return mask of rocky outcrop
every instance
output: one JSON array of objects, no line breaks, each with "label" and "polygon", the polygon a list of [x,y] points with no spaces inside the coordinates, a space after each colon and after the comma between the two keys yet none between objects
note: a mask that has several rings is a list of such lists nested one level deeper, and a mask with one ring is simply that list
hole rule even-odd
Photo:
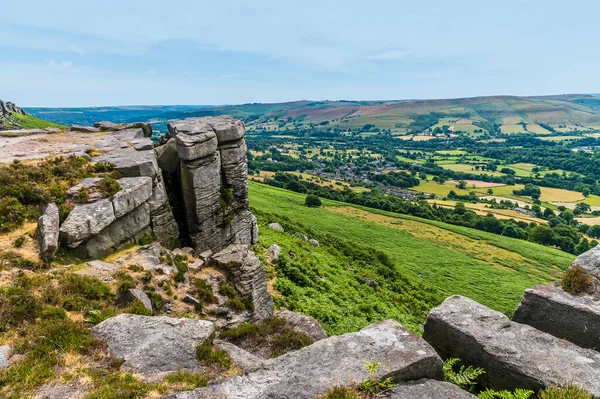
[{"label": "rocky outcrop", "polygon": [[529,325],[556,337],[565,339],[585,348],[600,349],[600,303],[591,295],[575,296],[564,291],[557,282],[545,285],[539,285],[526,290],[524,296],[513,317],[515,322]]},{"label": "rocky outcrop", "polygon": [[388,399],[477,399],[477,397],[464,390],[461,389],[457,386],[449,383],[427,379],[425,379],[407,383],[390,389],[385,397]]},{"label": "rocky outcrop", "polygon": [[596,246],[590,250],[578,256],[572,264],[571,267],[579,266],[586,270],[588,273],[598,279],[600,279],[600,246]]},{"label": "rocky outcrop", "polygon": [[40,247],[40,256],[44,259],[49,260],[53,258],[58,247],[59,235],[59,211],[57,206],[53,203],[46,205],[46,206],[42,214],[38,219],[37,226],[37,236]]},{"label": "rocky outcrop", "polygon": [[18,107],[12,102],[4,102],[0,99],[0,131],[5,130],[16,129],[21,130],[18,120],[15,119],[13,115],[16,114],[24,115],[28,115],[22,108]]},{"label": "rocky outcrop", "polygon": [[[250,245],[255,241],[254,232],[255,220],[248,209],[246,144],[244,136],[245,128],[242,122],[226,116],[219,117],[191,118],[181,121],[174,122],[167,125],[176,146],[179,160],[179,180],[189,235],[198,253],[210,249],[217,252],[234,243]],[[168,169],[172,169],[177,163],[173,156],[173,141],[169,141],[164,149],[157,149],[160,162]]]},{"label": "rocky outcrop", "polygon": [[23,109],[15,105],[14,103],[10,102],[4,102],[0,99],[0,114],[7,116],[11,113],[16,113],[22,115],[28,115]]},{"label": "rocky outcrop", "polygon": [[247,245],[237,244],[233,244],[225,249],[213,255],[209,260],[211,265],[225,272],[239,294],[243,296],[251,296],[254,307],[254,318],[258,320],[271,316],[273,314],[274,306],[272,297],[267,288],[265,271],[258,257],[251,251]]},{"label": "rocky outcrop", "polygon": [[383,378],[390,377],[397,381],[407,381],[428,378],[438,379],[442,377],[441,360],[432,348],[422,339],[414,335],[395,321],[388,320],[370,325],[358,332],[328,338],[296,351],[265,361],[262,368],[243,377],[234,377],[227,380],[222,384],[173,395],[177,399],[222,398],[227,399],[258,399],[267,398],[290,399],[312,399],[327,392],[332,386],[349,384],[366,379],[368,375],[364,362],[379,362],[378,375]]},{"label": "rocky outcrop", "polygon": [[121,366],[121,370],[127,370],[146,375],[183,370],[192,370],[197,367],[196,352],[196,347],[206,341],[214,332],[214,325],[208,321],[183,318],[179,319],[162,316],[158,317],[152,317],[127,314],[122,314],[106,320],[94,327],[92,331],[95,336],[106,340],[110,355],[125,362]]},{"label": "rocky outcrop", "polygon": [[76,125],[71,125],[70,128],[70,130],[79,132],[88,133],[96,133],[100,132],[100,129],[95,127],[90,126]]},{"label": "rocky outcrop", "polygon": [[453,296],[446,299],[439,307],[432,310],[427,318],[423,336],[443,358],[458,357],[466,364],[484,368],[486,372],[481,378],[484,386],[496,389],[512,389],[516,387],[535,390],[554,385],[574,384],[587,388],[591,394],[600,395],[600,354],[590,349],[584,349],[527,325],[512,322],[504,315],[467,298],[459,296]]},{"label": "rocky outcrop", "polygon": [[309,316],[301,315],[292,311],[284,309],[284,310],[277,312],[275,316],[286,320],[295,330],[306,334],[314,340],[312,341],[318,341],[327,338],[327,335],[318,321],[314,318]]}]

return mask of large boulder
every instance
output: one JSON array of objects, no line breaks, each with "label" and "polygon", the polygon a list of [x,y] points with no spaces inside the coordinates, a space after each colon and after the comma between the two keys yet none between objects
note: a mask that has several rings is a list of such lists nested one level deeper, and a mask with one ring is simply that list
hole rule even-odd
[{"label": "large boulder", "polygon": [[121,186],[121,190],[115,194],[112,198],[115,216],[119,218],[130,212],[144,203],[153,195],[153,189],[152,178],[143,176],[145,177],[125,178],[119,179],[118,182]]},{"label": "large boulder", "polygon": [[358,332],[328,338],[296,351],[265,361],[263,368],[244,377],[234,377],[227,380],[222,384],[173,395],[177,399],[218,398],[229,399],[260,399],[267,398],[290,399],[312,399],[327,392],[332,386],[349,384],[366,379],[368,375],[364,362],[379,362],[378,375],[383,378],[390,377],[397,381],[407,381],[424,378],[438,379],[442,377],[442,361],[431,347],[422,339],[416,336],[395,321],[388,320],[371,325]]},{"label": "large boulder", "polygon": [[143,304],[145,308],[152,312],[153,310],[152,303],[150,299],[147,294],[143,291],[138,289],[128,289],[122,296],[121,300],[126,304],[129,304],[138,300]]},{"label": "large boulder", "polygon": [[597,246],[580,255],[579,254],[570,267],[579,266],[585,269],[588,273],[597,278],[600,279],[600,246]]},{"label": "large boulder", "polygon": [[582,347],[600,350],[600,302],[596,301],[592,295],[575,296],[564,291],[557,282],[545,285],[539,285],[526,290],[524,296],[513,317],[513,321],[531,326],[560,338],[568,340]]},{"label": "large boulder", "polygon": [[60,239],[63,244],[72,247],[76,247],[83,241],[99,233],[116,220],[113,205],[111,201],[107,199],[101,200],[87,204],[77,204],[73,209],[60,227]]},{"label": "large boulder", "polygon": [[53,203],[47,204],[42,214],[38,219],[37,226],[38,230],[37,235],[40,247],[40,256],[44,259],[48,260],[53,258],[58,247],[59,235],[59,211],[57,206]]},{"label": "large boulder", "polygon": [[258,257],[251,251],[247,245],[237,244],[232,244],[225,249],[214,255],[210,260],[212,265],[224,271],[230,278],[239,294],[245,296],[251,296],[254,306],[254,319],[263,319],[272,315],[274,308],[273,299],[267,288],[265,271]]},{"label": "large boulder", "polygon": [[387,399],[477,399],[477,397],[462,389],[455,385],[449,383],[427,379],[421,379],[423,380],[414,381],[402,384],[389,390],[386,396]]},{"label": "large boulder", "polygon": [[115,169],[121,173],[125,177],[136,177],[145,176],[154,178],[157,174],[159,170],[155,155],[154,150],[142,151],[138,151],[133,148],[127,148],[113,151],[91,159],[95,162],[106,162],[115,165]]},{"label": "large boulder", "polygon": [[503,314],[488,308],[470,299],[459,296],[453,296],[448,298],[438,307],[431,311],[426,321],[423,338],[433,346],[442,358],[458,357],[466,364],[484,368],[486,372],[481,378],[484,386],[496,389],[513,389],[517,387],[536,390],[553,385],[575,384],[584,387],[596,395],[600,395],[600,354],[590,349],[584,349],[527,325],[512,322]]},{"label": "large boulder", "polygon": [[146,375],[183,370],[192,370],[197,367],[196,352],[196,347],[206,341],[214,332],[214,325],[208,321],[183,318],[179,319],[167,317],[152,317],[129,314],[122,314],[106,320],[94,327],[92,331],[95,336],[106,340],[110,355],[125,362],[121,365],[121,370],[127,370]]},{"label": "large boulder", "polygon": [[327,335],[318,321],[314,318],[309,316],[301,315],[292,311],[284,309],[285,310],[280,311],[275,314],[276,317],[286,320],[296,331],[304,333],[309,336],[315,341],[327,338]]}]

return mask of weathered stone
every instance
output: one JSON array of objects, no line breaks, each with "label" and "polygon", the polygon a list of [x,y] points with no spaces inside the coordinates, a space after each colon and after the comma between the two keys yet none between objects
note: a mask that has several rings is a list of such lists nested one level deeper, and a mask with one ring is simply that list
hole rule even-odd
[{"label": "weathered stone", "polygon": [[99,184],[102,182],[103,178],[84,178],[76,185],[67,190],[66,194],[76,199],[82,189],[86,188],[85,189],[88,193],[90,201],[96,200],[102,198],[102,194],[98,188]]},{"label": "weathered stone", "polygon": [[44,259],[48,260],[54,258],[54,255],[58,247],[59,233],[59,211],[57,206],[53,203],[47,204],[42,214],[38,219],[37,224],[37,235],[40,247],[40,256]]},{"label": "weathered stone", "polygon": [[279,260],[279,256],[281,251],[281,247],[277,244],[273,244],[268,247],[267,252],[268,256],[269,256],[271,261],[273,262],[277,262]]},{"label": "weathered stone", "polygon": [[193,296],[188,294],[186,294],[183,299],[183,301],[189,304],[196,306],[200,305],[200,300]]},{"label": "weathered stone", "polygon": [[388,399],[477,399],[477,397],[462,389],[455,385],[449,383],[427,379],[423,379],[421,380],[409,382],[390,389],[385,397]]},{"label": "weathered stone", "polygon": [[377,375],[382,378],[390,377],[397,381],[407,381],[424,378],[442,378],[442,361],[431,347],[422,339],[414,335],[395,321],[389,320],[370,325],[358,332],[328,338],[296,351],[265,361],[264,367],[243,377],[233,377],[218,385],[177,394],[172,398],[181,399],[218,398],[231,399],[258,399],[266,398],[289,399],[312,399],[327,392],[332,386],[339,385],[347,386],[354,382],[363,380],[369,377],[363,362],[380,362]]},{"label": "weathered stone", "polygon": [[146,150],[150,150],[154,149],[154,144],[152,140],[144,137],[144,138],[135,139],[131,142],[135,150],[140,151]]},{"label": "weathered stone", "polygon": [[11,347],[7,345],[3,345],[5,346],[0,346],[0,369],[4,369],[10,367],[10,359]]},{"label": "weathered stone", "polygon": [[237,291],[242,295],[251,295],[254,306],[254,319],[263,319],[272,315],[274,308],[273,299],[267,288],[265,271],[256,255],[251,251],[247,245],[236,244],[232,244],[222,251],[214,255],[211,259],[212,264],[229,274]]},{"label": "weathered stone", "polygon": [[318,241],[314,239],[310,239],[309,242],[311,245],[311,246],[315,247],[319,247],[319,243]]},{"label": "weathered stone", "polygon": [[124,178],[117,180],[121,187],[121,190],[115,194],[112,198],[113,205],[115,216],[119,218],[130,212],[148,200],[151,196],[153,192],[152,181],[151,177],[137,177],[133,178]]},{"label": "weathered stone", "polygon": [[219,144],[232,141],[239,140],[244,136],[246,129],[242,121],[236,120],[229,116],[218,116],[216,117],[210,117],[204,118],[210,125],[216,133]]},{"label": "weathered stone", "polygon": [[539,285],[526,290],[523,299],[514,314],[513,319],[516,323],[526,324],[557,337],[565,339],[585,348],[600,349],[600,302],[589,295],[575,296],[564,291],[557,282],[545,285]]},{"label": "weathered stone", "polygon": [[578,256],[570,267],[579,266],[585,269],[588,273],[597,278],[600,279],[600,246],[597,246]]},{"label": "weathered stone", "polygon": [[267,225],[269,226],[268,227],[273,230],[280,232],[284,232],[284,229],[280,224],[276,223],[271,223]]},{"label": "weathered stone", "polygon": [[89,126],[75,125],[71,125],[70,128],[71,131],[75,131],[87,133],[95,133],[100,132],[100,129],[93,127]]},{"label": "weathered stone", "polygon": [[513,389],[517,387],[536,390],[552,385],[574,384],[585,387],[593,394],[600,395],[600,353],[589,349],[583,349],[569,342],[540,331],[530,326],[512,322],[504,315],[467,298],[459,296],[453,296],[446,299],[439,307],[432,310],[427,319],[423,336],[443,358],[458,357],[466,364],[484,368],[486,372],[481,378],[483,385],[495,389]]},{"label": "weathered stone", "polygon": [[155,237],[165,248],[173,248],[179,244],[179,228],[174,218],[172,210],[169,204],[165,203],[163,206],[151,214],[151,220],[152,230]]},{"label": "weathered stone", "polygon": [[259,237],[259,232],[258,221],[255,215],[252,214],[251,219],[251,245],[258,243]]},{"label": "weathered stone", "polygon": [[99,233],[105,228],[115,221],[115,217],[113,205],[111,201],[107,199],[103,199],[93,203],[76,205],[60,227],[60,239],[62,243],[68,246],[76,246],[83,241]]},{"label": "weathered stone", "polygon": [[128,289],[121,299],[124,303],[128,304],[138,300],[144,305],[144,307],[152,312],[153,311],[152,304],[150,299],[144,291],[137,289]]},{"label": "weathered stone", "polygon": [[198,255],[199,258],[205,261],[207,261],[211,258],[213,254],[212,250],[206,250]]},{"label": "weathered stone", "polygon": [[184,120],[171,123],[168,126],[169,130],[176,141],[179,158],[185,161],[191,161],[210,156],[216,153],[218,144],[216,135],[213,129],[208,125],[204,123],[199,118],[191,118]]},{"label": "weathered stone", "polygon": [[124,124],[117,124],[112,122],[106,121],[102,121],[100,122],[96,122],[94,123],[94,127],[98,128],[102,131],[115,131],[122,130],[126,127],[125,126]]},{"label": "weathered stone", "polygon": [[311,337],[315,341],[327,338],[328,337],[318,321],[314,318],[309,316],[301,315],[292,311],[283,309],[285,310],[280,311],[275,314],[276,317],[286,320],[289,324],[293,326],[296,331],[304,333]]},{"label": "weathered stone", "polygon": [[308,241],[308,237],[304,234],[300,233],[296,232],[298,233],[293,234],[297,237],[306,242]]},{"label": "weathered stone", "polygon": [[93,162],[107,162],[115,165],[115,169],[120,172],[121,172],[124,177],[136,177],[145,176],[154,178],[158,172],[158,167],[155,156],[154,151],[137,151],[131,147],[114,151],[93,158]]},{"label": "weathered stone", "polygon": [[216,349],[224,351],[228,353],[234,363],[242,369],[246,373],[252,372],[258,370],[264,366],[265,360],[248,352],[241,348],[235,345],[225,341],[218,341],[213,345]]},{"label": "weathered stone", "polygon": [[156,155],[158,164],[161,169],[170,174],[174,173],[178,170],[180,161],[177,149],[177,144],[175,139],[171,138],[163,145],[155,148]]},{"label": "weathered stone", "polygon": [[196,354],[196,347],[201,344],[214,333],[214,325],[208,321],[183,318],[179,319],[167,317],[152,317],[127,314],[122,314],[106,320],[96,326],[92,330],[95,336],[106,339],[109,353],[116,358],[124,360],[121,369],[148,375],[164,372],[176,371],[180,368],[184,370],[192,370],[197,367]]},{"label": "weathered stone", "polygon": [[145,235],[151,233],[150,226],[150,218],[149,205],[145,203],[114,222],[94,236],[83,245],[84,249],[81,254],[85,257],[97,258],[108,254],[118,248],[119,246],[137,241]]},{"label": "weathered stone", "polygon": [[117,268],[114,264],[105,262],[98,260],[93,260],[95,261],[91,261],[87,262],[87,265],[101,271],[115,271]]},{"label": "weathered stone", "polygon": [[154,212],[163,207],[167,203],[168,199],[167,193],[162,178],[160,174],[153,180],[152,195],[148,200],[150,207],[150,211]]}]

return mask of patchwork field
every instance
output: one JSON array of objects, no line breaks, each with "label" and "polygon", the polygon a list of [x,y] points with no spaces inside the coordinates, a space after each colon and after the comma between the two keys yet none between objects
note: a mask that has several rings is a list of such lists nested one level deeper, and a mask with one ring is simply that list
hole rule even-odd
[{"label": "patchwork field", "polygon": [[[249,182],[250,202],[255,209],[264,214],[281,217],[303,226],[307,235],[317,237],[331,235],[347,241],[369,246],[386,254],[402,275],[414,283],[435,288],[445,296],[456,294],[466,295],[488,306],[508,314],[513,312],[525,289],[536,284],[557,279],[575,257],[563,252],[531,243],[470,229],[393,213],[357,207],[326,200],[322,208],[308,208],[303,205],[305,196],[253,182]],[[312,292],[316,297],[326,293]]]}]

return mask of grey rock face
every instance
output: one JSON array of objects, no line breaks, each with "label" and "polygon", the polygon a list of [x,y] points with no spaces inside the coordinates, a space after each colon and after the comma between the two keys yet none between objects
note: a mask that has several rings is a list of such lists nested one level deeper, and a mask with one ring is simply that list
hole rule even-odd
[{"label": "grey rock face", "polygon": [[178,319],[167,317],[152,317],[127,314],[122,314],[106,320],[96,326],[92,330],[94,335],[107,341],[109,353],[113,356],[125,361],[121,367],[122,370],[129,370],[146,375],[150,375],[163,372],[177,371],[179,369],[193,370],[197,365],[196,356],[196,347],[201,344],[214,333],[214,325],[207,321],[182,318]]},{"label": "grey rock face", "polygon": [[280,224],[276,223],[270,223],[268,226],[270,229],[281,232],[284,232],[284,229]]},{"label": "grey rock face", "polygon": [[272,315],[274,308],[273,299],[267,288],[265,271],[256,255],[250,250],[248,246],[240,244],[233,244],[222,251],[214,255],[210,260],[212,264],[224,271],[230,276],[237,291],[242,295],[251,295],[254,305],[254,319],[263,319]]},{"label": "grey rock face", "polygon": [[38,219],[37,226],[38,230],[37,234],[40,247],[40,254],[43,259],[52,259],[58,247],[59,233],[59,210],[55,203],[51,203],[46,206],[42,214]]},{"label": "grey rock face", "polygon": [[132,144],[134,149],[138,151],[149,150],[155,149],[154,148],[154,144],[152,140],[148,138],[138,138],[140,139],[136,139],[132,140]]},{"label": "grey rock face", "polygon": [[173,216],[173,213],[168,203],[167,203],[151,214],[151,220],[152,230],[157,240],[166,248],[172,248],[177,246],[179,242],[179,228]]},{"label": "grey rock face", "polygon": [[389,320],[371,325],[358,332],[328,338],[296,351],[265,361],[264,367],[243,377],[234,377],[227,380],[222,384],[173,395],[177,399],[192,399],[203,398],[248,399],[276,398],[281,399],[310,399],[323,394],[334,385],[348,385],[353,382],[364,380],[368,376],[363,362],[381,362],[378,371],[381,378],[391,377],[397,381],[407,381],[424,378],[442,378],[442,361],[431,347],[422,339],[412,334],[397,322]]},{"label": "grey rock face", "polygon": [[386,398],[391,399],[477,399],[477,397],[464,390],[461,389],[457,386],[449,383],[433,380],[423,379],[417,381],[411,382],[392,388],[388,393]]},{"label": "grey rock face", "polygon": [[215,349],[222,350],[228,353],[234,363],[240,367],[243,371],[247,373],[252,372],[264,367],[265,360],[248,352],[241,348],[235,345],[225,341],[219,341],[214,344]]},{"label": "grey rock face", "polygon": [[251,215],[251,229],[252,227],[251,234],[251,245],[258,243],[259,237],[259,230],[258,223],[257,219],[255,215]]},{"label": "grey rock face", "polygon": [[443,358],[458,357],[466,364],[485,368],[486,373],[481,378],[485,386],[495,389],[513,389],[517,387],[535,390],[552,385],[574,384],[584,387],[596,395],[600,394],[600,353],[589,349],[583,349],[569,342],[540,331],[530,326],[512,322],[504,315],[467,298],[459,296],[453,296],[446,299],[441,305],[430,312],[425,325],[424,339],[431,344]]},{"label": "grey rock face", "polygon": [[171,174],[176,172],[179,167],[179,162],[180,162],[178,153],[176,140],[173,138],[171,138],[163,145],[155,148],[156,155],[158,164],[161,169],[167,173]]},{"label": "grey rock face", "polygon": [[314,318],[309,316],[301,315],[292,311],[288,310],[283,310],[275,314],[276,317],[281,318],[285,320],[294,327],[295,330],[306,334],[311,337],[314,341],[318,341],[324,339],[328,337],[318,321]]},{"label": "grey rock face", "polygon": [[600,246],[597,246],[578,256],[572,264],[571,267],[575,266],[579,266],[585,269],[589,273],[596,278],[600,279]]},{"label": "grey rock face", "polygon": [[524,296],[513,317],[513,321],[531,326],[559,338],[565,339],[585,348],[600,349],[600,302],[595,301],[593,297],[588,295],[580,296],[575,296],[565,292],[556,282],[546,285],[539,285],[526,290]]},{"label": "grey rock face", "polygon": [[[191,118],[169,124],[169,129],[172,139],[161,149],[157,151],[160,163],[165,165],[165,170],[172,170],[179,160],[179,174],[183,201],[189,233],[197,252],[202,252],[208,249],[219,251],[231,244],[238,243],[250,245],[257,240],[258,236],[255,220],[248,209],[246,142],[243,137],[245,129],[242,123],[229,117],[207,117],[205,118]],[[177,149],[179,159],[175,160],[172,154],[173,139]]]},{"label": "grey rock face", "polygon": [[95,162],[107,162],[115,165],[115,169],[123,174],[124,177],[138,177],[145,176],[154,178],[158,172],[158,165],[156,161],[155,155],[153,150],[145,151],[137,151],[132,148],[125,148],[101,155],[92,159]]},{"label": "grey rock face", "polygon": [[112,199],[115,216],[119,218],[130,212],[141,205],[149,199],[153,193],[152,179],[148,177],[138,177],[136,178],[124,178],[117,180],[121,187],[121,190],[114,195]]},{"label": "grey rock face", "polygon": [[123,296],[122,300],[126,303],[131,303],[135,301],[135,300],[139,300],[144,306],[146,308],[152,312],[153,311],[152,304],[150,299],[144,291],[137,289],[129,289]]},{"label": "grey rock face", "polygon": [[10,359],[11,347],[7,345],[3,345],[5,346],[0,346],[0,369],[4,369],[10,367]]},{"label": "grey rock face", "polygon": [[279,260],[279,256],[281,252],[281,248],[278,244],[273,244],[268,247],[267,252],[272,262],[276,262]]},{"label": "grey rock face", "polygon": [[93,203],[76,205],[60,227],[60,239],[63,244],[72,247],[78,246],[81,242],[99,233],[105,228],[115,221],[115,217],[113,205],[111,201],[107,199],[103,199]]}]

